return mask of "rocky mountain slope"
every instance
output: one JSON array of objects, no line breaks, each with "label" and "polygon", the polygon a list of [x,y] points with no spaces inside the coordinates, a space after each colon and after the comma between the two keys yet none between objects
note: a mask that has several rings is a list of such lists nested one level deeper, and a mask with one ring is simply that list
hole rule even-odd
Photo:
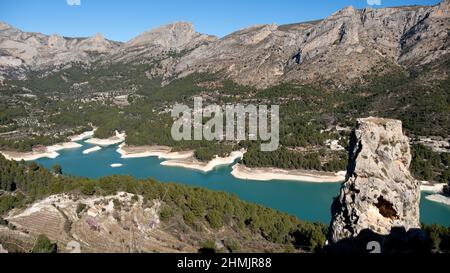
[{"label": "rocky mountain slope", "polygon": [[284,26],[268,25],[253,27],[232,34],[205,48],[200,48],[183,58],[178,68],[179,71],[189,71],[187,67],[194,71],[221,71],[227,76],[242,84],[266,86],[281,82],[291,82],[310,83],[319,79],[336,81],[340,83],[348,83],[370,73],[378,67],[387,64],[409,67],[426,64],[448,53],[450,22],[450,1],[445,1],[434,7],[407,7],[357,10],[352,7],[348,7],[337,12],[319,22]]},{"label": "rocky mountain slope", "polygon": [[[47,36],[42,34],[22,32],[3,23],[0,26],[0,71],[4,78],[24,78],[28,69],[35,71],[54,69],[68,63],[79,62],[89,63],[100,60],[103,64],[120,63],[140,63],[153,64],[146,74],[148,78],[162,78],[165,82],[194,73],[213,73],[241,84],[265,87],[284,82],[310,83],[319,81],[332,83],[337,87],[363,81],[363,76],[378,71],[380,67],[386,68],[399,66],[409,69],[420,67],[448,55],[450,24],[450,0],[445,0],[435,6],[421,6],[358,10],[351,7],[345,8],[320,21],[281,26],[273,25],[258,25],[237,31],[220,39],[195,32],[193,24],[181,22],[170,24],[144,33],[124,44],[108,41],[100,35],[90,38],[66,38],[55,35]],[[390,70],[384,69],[383,74]]]},{"label": "rocky mountain slope", "polygon": [[107,40],[100,34],[87,38],[69,38],[58,35],[53,35],[49,36],[37,33],[24,32],[4,23],[0,23],[0,73],[3,77],[14,76],[22,78],[26,75],[27,70],[36,71],[57,69],[62,68],[71,63],[78,62],[89,63],[98,59],[101,55],[108,54],[114,49],[118,47],[120,43]]},{"label": "rocky mountain slope", "polygon": [[221,252],[284,252],[286,245],[272,243],[256,233],[239,230],[233,225],[225,225],[218,230],[195,222],[195,229],[183,223],[183,215],[171,215],[175,220],[168,221],[163,219],[164,206],[167,210],[167,204],[156,199],[148,202],[141,196],[118,191],[115,195],[89,197],[74,193],[69,193],[53,195],[38,201],[24,209],[10,212],[0,224],[0,251],[15,252],[29,252],[32,248],[37,236],[44,234],[53,242],[58,244],[58,252],[107,253],[195,253],[207,245]]},{"label": "rocky mountain slope", "polygon": [[402,121],[369,117],[358,121],[357,127],[353,133],[350,141],[349,160],[346,182],[342,186],[340,195],[335,201],[332,207],[332,220],[329,237],[330,243],[335,244],[347,240],[356,238],[367,232],[372,232],[379,235],[389,235],[395,228],[401,228],[407,231],[420,228],[419,215],[419,207],[420,193],[419,182],[412,177],[409,171],[411,156],[408,138],[402,132]]},{"label": "rocky mountain slope", "polygon": [[194,27],[191,23],[185,22],[179,22],[170,24],[145,32],[112,51],[108,57],[103,60],[105,62],[141,63],[154,64],[148,72],[149,77],[155,77],[172,78],[173,71],[179,57],[188,52],[199,47],[205,46],[217,40],[217,38],[213,36],[201,34],[195,31]]},{"label": "rocky mountain slope", "polygon": [[[31,236],[44,233],[52,240],[58,241],[60,251],[64,252],[75,250],[65,247],[74,244],[83,252],[196,252],[192,242],[184,242],[172,235],[167,229],[163,228],[159,217],[161,202],[156,200],[148,207],[144,206],[142,196],[137,197],[127,193],[120,192],[115,195],[102,197],[79,198],[74,195],[64,194],[52,196],[35,203],[21,213],[11,215],[8,219],[9,224],[15,226],[16,231],[27,231]],[[2,231],[7,234],[7,229],[3,227]]]}]

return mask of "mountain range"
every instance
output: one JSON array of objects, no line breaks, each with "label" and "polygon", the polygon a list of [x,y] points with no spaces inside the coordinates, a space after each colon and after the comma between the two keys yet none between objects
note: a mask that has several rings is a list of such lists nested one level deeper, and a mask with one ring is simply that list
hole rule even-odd
[{"label": "mountain range", "polygon": [[400,68],[411,71],[439,61],[448,57],[450,40],[450,0],[445,0],[434,6],[411,6],[375,9],[369,8],[359,10],[352,7],[347,7],[336,12],[323,20],[279,26],[274,24],[252,26],[232,33],[222,38],[196,32],[193,24],[186,22],[176,22],[145,32],[125,43],[108,40],[100,34],[86,38],[73,38],[29,32],[24,32],[5,23],[0,23],[0,80],[11,79],[26,79],[30,72],[45,75],[49,73],[70,67],[75,63],[90,65],[121,63],[130,64],[148,64],[150,68],[146,73],[148,78],[161,78],[163,83],[195,73],[210,73],[237,83],[262,88],[288,82],[307,84],[318,82],[325,82],[337,87],[363,82],[365,75],[376,73],[383,74],[393,69]]}]

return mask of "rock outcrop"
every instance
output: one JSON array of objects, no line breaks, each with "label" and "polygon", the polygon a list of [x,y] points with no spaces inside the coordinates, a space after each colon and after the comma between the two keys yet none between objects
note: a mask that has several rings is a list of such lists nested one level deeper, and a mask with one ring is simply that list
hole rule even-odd
[{"label": "rock outcrop", "polygon": [[340,195],[335,201],[332,207],[332,221],[329,233],[329,244],[335,244],[356,238],[367,232],[383,236],[390,235],[394,229],[402,229],[406,232],[420,228],[419,215],[420,189],[419,182],[412,177],[409,171],[411,156],[408,138],[402,132],[402,121],[370,117],[359,120],[350,140],[349,161],[346,181],[342,186]]}]

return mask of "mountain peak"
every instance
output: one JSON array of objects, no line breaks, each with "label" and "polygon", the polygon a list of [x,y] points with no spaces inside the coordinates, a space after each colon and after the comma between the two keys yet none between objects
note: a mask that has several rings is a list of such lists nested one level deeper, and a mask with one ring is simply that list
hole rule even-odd
[{"label": "mountain peak", "polygon": [[0,20],[0,30],[4,30],[12,28],[10,25],[4,22],[1,22]]},{"label": "mountain peak", "polygon": [[339,10],[332,14],[329,18],[332,18],[346,16],[352,16],[356,14],[357,13],[357,9],[350,5],[350,6],[345,7]]},{"label": "mountain peak", "polygon": [[352,5],[348,5],[350,6],[347,6],[338,11],[337,12],[337,13],[344,14],[350,13],[354,13],[356,10]]},{"label": "mountain peak", "polygon": [[100,33],[96,33],[96,34],[93,38],[96,40],[104,40],[104,36]]},{"label": "mountain peak", "polygon": [[164,30],[171,31],[186,30],[195,31],[195,29],[193,23],[189,22],[177,21],[179,22],[174,22],[167,24],[161,26],[151,30],[150,31]]},{"label": "mountain peak", "polygon": [[432,17],[449,18],[450,16],[450,0],[442,0],[438,5],[434,7],[434,10],[432,14]]},{"label": "mountain peak", "polygon": [[106,53],[110,51],[114,47],[113,43],[112,43],[104,38],[104,36],[100,33],[96,33],[96,35],[82,41],[79,45],[79,49],[86,51],[90,51],[102,53]]},{"label": "mountain peak", "polygon": [[190,22],[174,22],[172,23],[166,24],[149,30],[138,36],[138,37],[143,35],[150,34],[160,34],[165,35],[163,34],[174,35],[192,34],[196,33],[194,25]]},{"label": "mountain peak", "polygon": [[132,47],[132,46],[153,45],[157,45],[168,48],[178,48],[184,45],[200,34],[196,32],[194,27],[192,23],[188,22],[175,22],[170,24],[164,25],[154,29],[145,32],[128,42],[127,41],[127,46]]}]

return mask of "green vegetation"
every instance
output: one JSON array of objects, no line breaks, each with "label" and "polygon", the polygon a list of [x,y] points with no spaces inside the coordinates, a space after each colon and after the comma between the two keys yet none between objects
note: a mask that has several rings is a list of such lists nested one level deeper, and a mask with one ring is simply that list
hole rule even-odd
[{"label": "green vegetation", "polygon": [[[44,77],[38,73],[30,73],[27,80],[21,81],[16,80],[6,82],[10,85],[29,89],[42,94],[53,94],[57,93],[68,97],[72,95],[78,95],[93,92],[103,92],[113,90],[119,90],[132,87],[143,88],[149,87],[153,84],[159,83],[158,80],[149,80],[144,73],[153,65],[129,65],[121,63],[116,63],[105,66],[99,65],[86,66],[82,64],[75,64],[67,69],[49,74]],[[69,90],[74,91],[73,93],[67,92]]]},{"label": "green vegetation", "polygon": [[173,215],[172,210],[168,207],[166,206],[162,208],[160,213],[160,217],[162,221],[168,221]]},{"label": "green vegetation", "polygon": [[62,169],[61,165],[57,164],[55,164],[52,168],[52,170],[54,174],[61,175],[62,173]]},{"label": "green vegetation", "polygon": [[325,243],[325,239],[322,235],[328,230],[323,226],[317,226],[317,224],[312,223],[308,223],[303,225],[299,225],[298,228],[292,235],[294,238],[294,246],[304,245],[309,245],[311,250],[316,251],[320,250]]},{"label": "green vegetation", "polygon": [[434,181],[442,183],[448,183],[450,180],[450,171],[449,167],[450,163],[450,154],[446,153],[440,153],[434,152],[430,149],[420,144],[416,144],[412,146],[412,155],[413,155],[411,164],[410,169],[413,176],[419,179],[429,181]]},{"label": "green vegetation", "polygon": [[305,155],[287,150],[287,149],[283,147],[273,152],[262,152],[258,149],[253,148],[248,150],[248,151],[244,156],[243,163],[250,167],[270,167],[272,166],[287,169],[308,169],[308,170],[321,168],[321,163],[318,154],[316,153],[307,154]]},{"label": "green vegetation", "polygon": [[0,214],[2,214],[14,208],[22,206],[24,203],[24,197],[22,194],[18,193],[14,195],[0,195]]},{"label": "green vegetation", "polygon": [[14,123],[15,118],[23,116],[26,114],[25,108],[21,106],[14,106],[12,107],[8,105],[4,104],[0,104],[0,124],[7,124]]},{"label": "green vegetation", "polygon": [[13,140],[1,138],[0,139],[0,149],[10,150],[11,149],[16,151],[25,152],[31,151],[33,147],[44,145],[44,146],[53,145],[53,144],[62,142],[66,141],[66,137],[59,137],[39,136],[35,136],[27,139]]},{"label": "green vegetation", "polygon": [[206,254],[216,253],[217,251],[217,249],[214,241],[209,240],[202,243],[202,247],[198,250],[199,253]]},{"label": "green vegetation", "polygon": [[243,162],[246,166],[253,167],[274,167],[286,169],[318,170],[320,170],[332,172],[345,170],[347,163],[347,157],[345,152],[331,155],[332,159],[328,159],[326,163],[322,164],[321,158],[328,156],[323,152],[305,152],[303,153],[290,150],[284,147],[282,147],[275,151],[271,152],[261,152],[258,145],[250,145],[243,158]]},{"label": "green vegetation", "polygon": [[[377,69],[382,72],[382,76],[367,75],[365,81],[368,84],[362,85],[357,85],[347,90],[339,95],[340,99],[335,102],[339,104],[334,111],[339,122],[343,124],[351,122],[358,117],[371,115],[380,117],[401,119],[408,135],[434,135],[447,137],[450,127],[450,77],[443,80],[433,80],[429,81],[426,79],[435,79],[435,73],[446,73],[443,71],[448,71],[450,62],[448,60],[432,64],[433,69],[424,68],[420,71],[406,71],[392,64],[385,64],[385,67],[381,66]],[[375,75],[379,72],[375,71]]]},{"label": "green vegetation", "polygon": [[422,225],[422,229],[423,229],[430,239],[429,243],[430,245],[430,249],[436,252],[450,252],[450,227],[445,227],[438,225],[432,224],[434,225]]},{"label": "green vegetation", "polygon": [[447,185],[444,186],[443,191],[443,192],[445,195],[450,197],[450,180]]},{"label": "green vegetation", "polygon": [[57,246],[56,244],[51,242],[46,235],[42,234],[37,237],[37,238],[32,250],[33,253],[56,253],[57,251]]},{"label": "green vegetation", "polygon": [[83,203],[78,203],[76,210],[76,212],[78,215],[82,212],[87,208],[87,205]]},{"label": "green vegetation", "polygon": [[196,158],[200,160],[201,161],[208,161],[212,160],[217,154],[220,157],[225,157],[229,155],[232,152],[233,148],[231,145],[222,144],[214,143],[210,143],[210,144],[200,148],[196,149],[194,154]]},{"label": "green vegetation", "polygon": [[211,210],[206,216],[206,218],[212,228],[217,229],[221,228],[222,227],[224,223],[223,218],[223,214],[222,214],[217,210]]},{"label": "green vegetation", "polygon": [[235,253],[239,251],[240,247],[239,243],[236,240],[227,238],[227,239],[224,240],[224,245],[227,250],[231,253]]},{"label": "green vegetation", "polygon": [[194,224],[194,220],[195,222],[196,217],[191,210],[186,211],[183,215],[183,219],[186,224],[190,226],[193,226]]}]

